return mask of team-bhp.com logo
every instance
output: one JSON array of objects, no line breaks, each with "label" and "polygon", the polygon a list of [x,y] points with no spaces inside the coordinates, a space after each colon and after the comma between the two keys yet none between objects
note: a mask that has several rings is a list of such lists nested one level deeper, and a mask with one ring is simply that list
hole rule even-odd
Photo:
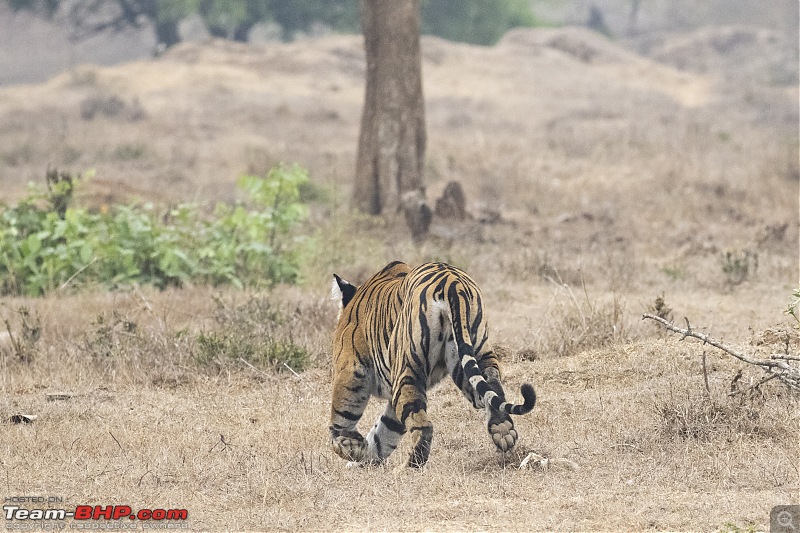
[{"label": "team-bhp.com logo", "polygon": [[[63,501],[53,501],[53,498],[27,496],[23,497],[6,497],[3,508],[7,531],[20,530],[61,530],[66,528],[92,530],[136,530],[141,523],[141,530],[158,529],[188,529],[188,509],[165,509],[159,508],[134,510],[130,505],[110,505],[104,506],[78,505],[73,509],[68,509],[63,505]],[[27,504],[41,507],[30,508]],[[65,521],[69,519],[73,520],[68,525]]]}]

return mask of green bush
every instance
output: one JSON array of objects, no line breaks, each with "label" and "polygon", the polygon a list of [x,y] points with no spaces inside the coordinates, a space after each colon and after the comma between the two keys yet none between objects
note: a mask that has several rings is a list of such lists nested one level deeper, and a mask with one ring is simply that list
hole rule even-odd
[{"label": "green bush", "polygon": [[276,306],[267,298],[251,297],[246,303],[239,305],[227,305],[220,299],[216,299],[217,308],[215,317],[218,327],[202,331],[196,337],[194,358],[196,363],[206,366],[224,366],[226,362],[241,361],[258,367],[282,370],[300,371],[307,367],[309,360],[309,349],[301,342],[295,339],[296,332],[302,328],[297,322],[296,313],[288,313]]},{"label": "green bush", "polygon": [[484,45],[493,45],[510,29],[516,27],[531,27],[537,23],[526,0],[462,0],[458,2],[447,0],[425,0],[421,7],[422,33],[439,36],[449,40]]},{"label": "green bush", "polygon": [[[100,284],[113,288],[135,283],[147,283],[162,287],[187,283],[230,284],[243,287],[295,281],[298,275],[297,242],[293,231],[306,214],[306,208],[300,201],[300,190],[308,180],[307,172],[299,166],[282,166],[269,170],[267,177],[243,176],[237,185],[245,192],[246,200],[236,205],[218,204],[209,217],[196,205],[180,205],[165,212],[148,203],[142,206],[116,206],[107,213],[96,213],[76,207],[55,208],[64,204],[64,188],[53,187],[46,193],[34,190],[16,206],[1,208],[0,217],[0,294],[37,296],[68,285]],[[71,198],[72,180],[69,180],[68,194]]]},{"label": "green bush", "polygon": [[793,291],[790,298],[790,302],[785,310],[785,314],[792,316],[799,325],[800,323],[800,315],[797,314],[800,312],[799,306],[800,308],[800,287]]},{"label": "green bush", "polygon": [[257,366],[282,370],[284,365],[295,371],[301,371],[307,366],[308,355],[305,349],[290,340],[277,340],[269,336],[263,337],[243,334],[240,330],[236,329],[232,331],[202,332],[197,337],[196,362],[203,365],[217,363],[226,358],[236,360],[240,359]]}]

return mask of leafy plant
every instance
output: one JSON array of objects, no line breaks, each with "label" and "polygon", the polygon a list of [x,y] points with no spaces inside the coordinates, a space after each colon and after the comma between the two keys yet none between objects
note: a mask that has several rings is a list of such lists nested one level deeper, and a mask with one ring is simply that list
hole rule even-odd
[{"label": "leafy plant", "polygon": [[790,302],[787,307],[784,313],[791,316],[800,324],[800,316],[798,316],[798,305],[800,305],[800,288],[796,288],[792,293],[790,298]]},{"label": "leafy plant", "polygon": [[754,533],[759,530],[754,523],[748,523],[743,526],[739,526],[739,525],[732,521],[728,521],[723,523],[719,530],[720,532],[725,533]]},{"label": "leafy plant", "polygon": [[215,364],[220,366],[226,361],[243,361],[248,364],[280,370],[300,371],[308,365],[309,355],[307,348],[295,341],[293,333],[296,325],[291,316],[287,316],[267,299],[259,298],[251,298],[247,303],[232,307],[228,306],[219,299],[216,300],[217,307],[216,320],[220,329],[201,331],[196,338],[195,361],[203,365]]},{"label": "leafy plant", "polygon": [[241,331],[201,332],[197,338],[197,351],[196,362],[203,364],[208,364],[226,358],[233,360],[243,360],[254,365],[282,370],[284,364],[296,372],[301,370],[307,365],[308,355],[305,349],[289,340],[281,340],[268,336],[262,336],[248,335]]},{"label": "leafy plant", "polygon": [[238,287],[268,285],[280,282],[294,282],[298,275],[298,244],[302,240],[294,235],[294,229],[308,212],[300,200],[300,190],[308,181],[307,171],[298,166],[281,166],[269,170],[267,177],[243,176],[238,182],[247,199],[235,205],[218,204],[210,216],[196,205],[180,205],[164,212],[151,204],[116,206],[106,213],[94,213],[82,208],[68,207],[76,180],[63,178],[48,181],[49,194],[33,187],[28,197],[15,206],[0,210],[0,294],[22,294],[36,296],[71,285],[100,284],[112,288],[135,283],[146,283],[161,287],[187,283],[232,284]]}]

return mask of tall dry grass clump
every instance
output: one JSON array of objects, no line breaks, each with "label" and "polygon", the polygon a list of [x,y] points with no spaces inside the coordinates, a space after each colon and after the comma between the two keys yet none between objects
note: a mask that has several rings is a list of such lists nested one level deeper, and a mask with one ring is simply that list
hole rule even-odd
[{"label": "tall dry grass clump", "polygon": [[657,437],[668,441],[675,440],[693,440],[703,442],[736,440],[743,438],[754,440],[763,439],[777,439],[781,440],[785,437],[791,417],[783,395],[769,387],[769,390],[762,390],[730,396],[718,391],[707,393],[693,393],[688,390],[677,392],[671,389],[668,395],[661,394],[654,397],[649,409],[654,419]]},{"label": "tall dry grass clump", "polygon": [[620,295],[614,294],[609,301],[600,301],[589,296],[586,286],[582,285],[581,298],[577,297],[569,285],[562,283],[556,285],[556,289],[553,299],[553,305],[544,320],[534,332],[534,339],[531,346],[522,350],[521,359],[536,359],[540,357],[561,357],[575,355],[586,350],[604,348],[616,343],[623,342],[631,339],[630,328],[626,325],[624,304]]}]

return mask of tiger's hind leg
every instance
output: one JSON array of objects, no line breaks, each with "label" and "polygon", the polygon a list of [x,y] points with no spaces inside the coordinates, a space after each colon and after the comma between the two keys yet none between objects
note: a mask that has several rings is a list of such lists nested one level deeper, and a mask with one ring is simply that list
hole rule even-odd
[{"label": "tiger's hind leg", "polygon": [[367,371],[356,369],[353,373],[338,373],[334,380],[331,413],[331,422],[329,426],[332,450],[339,456],[346,460],[361,463],[368,460],[368,446],[363,436],[357,431],[356,426],[363,414],[370,396],[370,384]]},{"label": "tiger's hind leg", "polygon": [[367,462],[374,464],[379,464],[384,462],[397,447],[402,436],[406,430],[404,425],[396,418],[395,410],[389,402],[385,411],[376,421],[366,438],[367,448]]},{"label": "tiger's hind leg", "polygon": [[412,376],[407,376],[400,380],[400,385],[393,396],[393,402],[395,406],[395,415],[407,432],[411,433],[412,443],[412,451],[408,460],[407,467],[422,468],[428,460],[433,436],[433,427],[427,416],[427,402],[426,391],[420,388],[416,379]]},{"label": "tiger's hind leg", "polygon": [[[488,431],[498,451],[505,452],[510,451],[515,445],[518,439],[518,435],[513,422],[509,414],[495,410],[488,403],[485,407],[485,417]],[[483,370],[484,376],[488,385],[501,399],[505,400],[505,395],[499,377],[499,372],[496,367],[490,366]]]},{"label": "tiger's hind leg", "polygon": [[[452,340],[448,340],[445,350],[447,368],[454,382],[476,409],[484,408],[487,428],[493,442],[499,451],[504,452],[511,450],[515,446],[518,436],[513,421],[508,414],[495,410],[489,405],[484,403],[483,399],[465,376],[456,345]],[[492,352],[487,352],[478,358],[478,365],[487,384],[501,399],[505,401],[505,395],[500,380],[500,375],[496,358]]]},{"label": "tiger's hind leg", "polygon": [[426,410],[423,408],[412,413],[406,418],[405,427],[411,433],[412,439],[412,450],[407,464],[409,467],[420,468],[426,464],[430,452],[433,434],[433,427],[427,416]]}]

